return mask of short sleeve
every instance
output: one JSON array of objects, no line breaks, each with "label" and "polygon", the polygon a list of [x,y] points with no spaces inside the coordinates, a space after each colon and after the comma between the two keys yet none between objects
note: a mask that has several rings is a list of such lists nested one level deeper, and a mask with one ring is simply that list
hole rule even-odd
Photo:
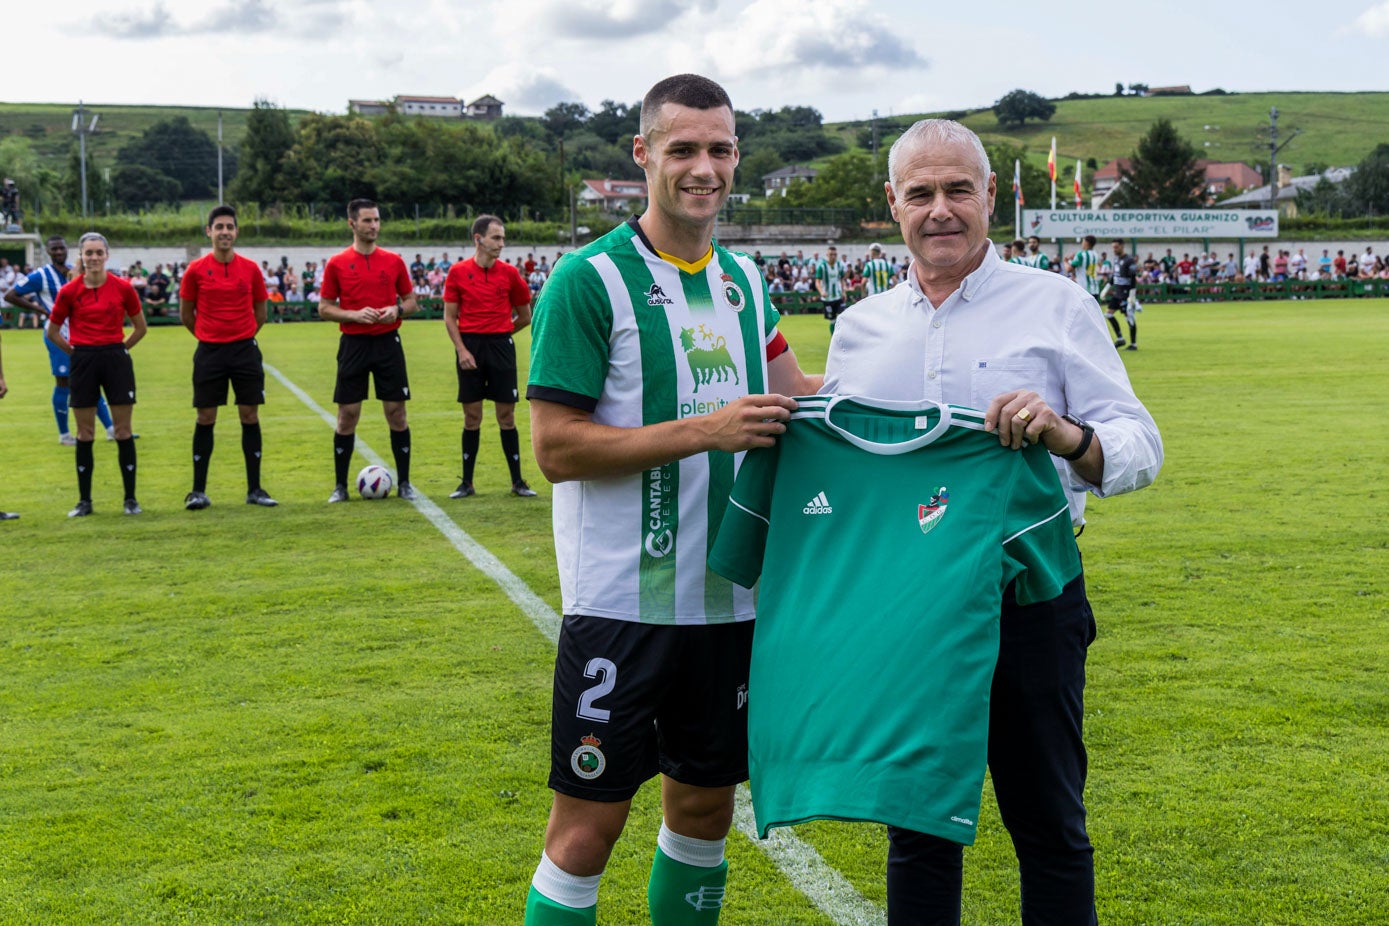
[{"label": "short sleeve", "polygon": [[337,266],[334,260],[330,258],[324,270],[323,281],[320,291],[320,299],[328,301],[337,301],[341,294]]},{"label": "short sleeve", "polygon": [[134,287],[128,284],[122,288],[121,293],[124,314],[129,317],[133,317],[142,313],[143,309],[140,298]]},{"label": "short sleeve", "polygon": [[1049,600],[1060,594],[1066,584],[1081,574],[1081,565],[1066,498],[1056,471],[1045,448],[1038,444],[1023,449],[1007,498],[1004,516],[1004,581],[1016,580],[1017,603],[1024,605]]},{"label": "short sleeve", "polygon": [[781,443],[771,447],[754,449],[745,455],[708,557],[708,566],[714,572],[743,587],[751,588],[761,576],[770,524],[772,494]]},{"label": "short sleeve", "polygon": [[37,271],[22,277],[11,290],[19,295],[31,295],[39,292],[42,285],[42,271]]},{"label": "short sleeve", "polygon": [[59,291],[55,299],[50,315],[50,324],[60,326],[70,318],[73,304],[73,290],[70,288],[71,284],[65,284]]},{"label": "short sleeve", "polygon": [[198,298],[199,282],[199,275],[195,272],[185,271],[180,284],[179,291],[180,299],[186,301],[194,301]]},{"label": "short sleeve", "polygon": [[252,262],[248,261],[249,265],[248,269],[252,280],[251,284],[252,296],[252,302],[258,302],[268,300],[268,293],[265,281],[264,276],[258,267]]},{"label": "short sleeve", "polygon": [[514,271],[511,275],[510,302],[513,307],[525,305],[531,301],[531,289],[519,271]]},{"label": "short sleeve", "polygon": [[585,409],[591,412],[601,394],[608,371],[613,317],[607,291],[596,269],[585,259],[570,256],[557,265],[555,272],[542,290],[532,323],[531,362],[527,398],[565,402],[564,396],[581,396],[593,403]]},{"label": "short sleeve", "polygon": [[395,285],[395,291],[397,295],[402,297],[409,296],[413,291],[413,285],[408,268],[403,259],[397,256],[397,267]]},{"label": "short sleeve", "polygon": [[448,303],[461,304],[462,300],[462,288],[459,282],[460,275],[457,271],[462,264],[456,264],[451,266],[447,274],[443,290],[443,300]]}]

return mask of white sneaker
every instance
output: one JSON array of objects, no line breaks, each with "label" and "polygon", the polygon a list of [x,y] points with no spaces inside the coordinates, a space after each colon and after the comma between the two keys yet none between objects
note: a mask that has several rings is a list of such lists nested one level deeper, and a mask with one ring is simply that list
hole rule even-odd
[{"label": "white sneaker", "polygon": [[60,434],[59,441],[61,446],[75,446],[77,442],[76,437],[70,432]]},{"label": "white sneaker", "polygon": [[106,428],[106,441],[115,441],[116,439],[114,426]]}]

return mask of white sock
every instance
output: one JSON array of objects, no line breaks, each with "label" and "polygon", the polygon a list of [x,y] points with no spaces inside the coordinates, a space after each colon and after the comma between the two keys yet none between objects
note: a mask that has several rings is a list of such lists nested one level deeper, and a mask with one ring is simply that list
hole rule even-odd
[{"label": "white sock", "polygon": [[716,868],[723,862],[726,839],[706,840],[680,835],[669,829],[663,820],[658,836],[658,846],[665,855],[673,860],[692,866],[706,868]]},{"label": "white sock", "polygon": [[565,906],[577,909],[584,909],[596,905],[601,874],[592,876],[578,876],[569,874],[558,867],[546,854],[542,853],[542,858],[532,880],[532,886],[541,894],[549,899]]}]

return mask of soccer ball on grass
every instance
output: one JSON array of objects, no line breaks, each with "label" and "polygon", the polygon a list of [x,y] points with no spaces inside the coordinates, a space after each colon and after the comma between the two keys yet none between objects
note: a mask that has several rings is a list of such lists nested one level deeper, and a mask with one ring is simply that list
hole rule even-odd
[{"label": "soccer ball on grass", "polygon": [[387,497],[395,486],[395,480],[391,471],[380,465],[373,464],[367,466],[361,470],[357,477],[356,484],[357,490],[363,499],[381,499]]}]

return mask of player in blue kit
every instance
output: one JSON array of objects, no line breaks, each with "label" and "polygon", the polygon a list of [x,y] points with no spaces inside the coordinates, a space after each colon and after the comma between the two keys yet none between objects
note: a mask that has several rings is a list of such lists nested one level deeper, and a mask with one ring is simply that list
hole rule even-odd
[{"label": "player in blue kit", "polygon": [[[30,273],[5,294],[5,301],[25,312],[40,314],[47,320],[59,290],[68,282],[70,269],[67,264],[68,248],[63,236],[55,235],[45,241],[50,263]],[[75,446],[76,439],[69,430],[69,356],[49,339],[45,329],[44,342],[49,354],[51,371],[55,379],[52,402],[60,443],[66,446]],[[108,440],[115,440],[112,419],[106,402],[103,396],[98,402],[96,413],[106,431]]]}]

